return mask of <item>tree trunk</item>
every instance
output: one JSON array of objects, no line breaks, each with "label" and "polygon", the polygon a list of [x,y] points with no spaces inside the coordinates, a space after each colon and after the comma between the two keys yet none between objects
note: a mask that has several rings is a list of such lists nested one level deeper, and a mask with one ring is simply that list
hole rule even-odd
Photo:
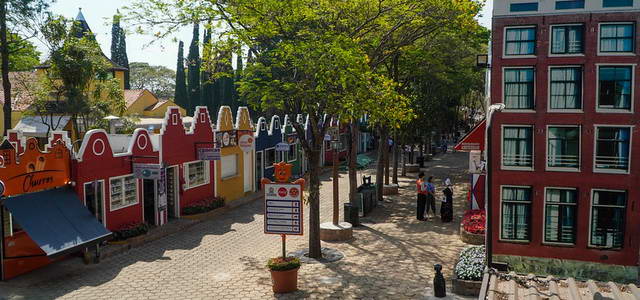
[{"label": "tree trunk", "polygon": [[399,160],[398,145],[397,140],[398,142],[397,135],[396,135],[394,140],[393,151],[393,158],[394,156],[393,163],[393,174],[392,179],[394,184],[398,184],[398,174]]},{"label": "tree trunk", "polygon": [[7,0],[0,0],[0,47],[1,65],[0,65],[2,76],[2,82],[4,101],[3,109],[4,117],[4,129],[3,136],[7,136],[7,130],[12,129],[12,112],[11,89],[11,84],[9,80],[9,52],[7,38]]},{"label": "tree trunk", "polygon": [[385,137],[383,145],[384,145],[384,166],[384,179],[385,185],[389,185],[390,183],[390,157],[388,139],[388,134],[386,134]]},{"label": "tree trunk", "polygon": [[[309,253],[309,257],[316,259],[322,258],[320,235],[320,207],[319,203],[320,199],[320,175],[321,171],[320,160],[320,150],[314,149],[308,154],[309,165],[310,163],[309,190]],[[313,148],[316,148],[315,144]]]},{"label": "tree trunk", "polygon": [[378,201],[383,201],[384,167],[384,155],[387,136],[386,130],[381,127],[378,129],[379,135],[378,152],[378,156],[376,174],[376,192]]},{"label": "tree trunk", "polygon": [[402,147],[401,151],[402,155],[402,171],[401,176],[405,177],[407,173],[406,172],[406,166],[407,154],[405,150],[406,150],[406,145],[403,144]]},{"label": "tree trunk", "polygon": [[358,132],[357,121],[352,121],[350,127],[350,131],[351,137],[348,142],[349,144],[349,193],[350,204],[356,204],[357,180],[357,155],[359,136]]}]

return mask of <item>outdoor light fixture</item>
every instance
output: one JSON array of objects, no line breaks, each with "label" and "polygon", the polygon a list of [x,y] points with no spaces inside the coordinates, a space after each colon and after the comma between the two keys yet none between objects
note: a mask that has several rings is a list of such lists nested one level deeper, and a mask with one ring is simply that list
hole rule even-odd
[{"label": "outdoor light fixture", "polygon": [[477,59],[476,64],[477,62],[477,67],[483,68],[487,68],[490,67],[489,60],[489,58],[487,54],[479,54],[478,56],[477,54]]}]

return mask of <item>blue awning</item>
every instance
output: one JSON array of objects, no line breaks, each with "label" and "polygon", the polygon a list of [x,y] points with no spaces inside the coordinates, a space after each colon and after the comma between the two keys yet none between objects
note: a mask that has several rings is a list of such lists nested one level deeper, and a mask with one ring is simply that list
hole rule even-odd
[{"label": "blue awning", "polygon": [[24,229],[31,239],[38,244],[48,257],[68,253],[82,247],[86,247],[92,244],[98,243],[110,237],[112,233],[105,228],[89,211],[81,202],[75,192],[67,187],[10,197],[5,199],[4,205],[11,213],[20,226]]}]

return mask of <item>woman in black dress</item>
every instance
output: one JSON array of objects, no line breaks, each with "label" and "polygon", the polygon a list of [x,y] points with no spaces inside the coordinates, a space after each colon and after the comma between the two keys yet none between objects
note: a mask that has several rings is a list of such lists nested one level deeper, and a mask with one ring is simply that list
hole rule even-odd
[{"label": "woman in black dress", "polygon": [[445,189],[443,190],[444,198],[441,204],[441,210],[440,210],[442,222],[451,222],[453,217],[453,187],[449,178],[445,179]]}]

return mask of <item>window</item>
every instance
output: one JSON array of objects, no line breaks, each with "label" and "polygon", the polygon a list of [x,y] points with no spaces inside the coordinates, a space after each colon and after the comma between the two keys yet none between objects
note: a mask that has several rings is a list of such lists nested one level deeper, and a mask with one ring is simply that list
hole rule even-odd
[{"label": "window", "polygon": [[603,7],[618,7],[633,6],[633,0],[603,0]]},{"label": "window", "polygon": [[617,170],[628,171],[629,165],[630,130],[628,127],[600,127],[596,129],[596,147],[595,168],[602,170]]},{"label": "window", "polygon": [[577,201],[577,191],[574,189],[567,189],[547,188],[545,198],[545,215],[544,242],[575,244],[577,211],[576,205]]},{"label": "window", "polygon": [[531,2],[529,3],[515,3],[510,5],[510,11],[513,12],[520,12],[533,11],[537,11],[538,9],[538,3],[536,2]]},{"label": "window", "polygon": [[547,164],[548,167],[559,168],[572,168],[576,169],[579,168],[580,136],[580,131],[579,127],[549,127],[548,133]]},{"label": "window", "polygon": [[585,1],[583,0],[573,0],[571,1],[556,1],[556,8],[557,10],[568,9],[579,9],[584,8]]},{"label": "window", "polygon": [[600,52],[633,52],[634,24],[602,24],[600,27]]},{"label": "window", "polygon": [[293,162],[297,160],[297,148],[298,144],[292,144],[290,145],[290,149],[288,152],[288,162]]},{"label": "window", "polygon": [[550,109],[582,109],[582,67],[563,67],[561,68],[550,68]]},{"label": "window", "polygon": [[623,246],[625,217],[627,197],[626,192],[622,191],[616,191],[594,190],[593,195],[591,213],[590,246],[609,248],[622,248]]},{"label": "window", "polygon": [[221,156],[221,178],[224,179],[236,176],[238,175],[238,171],[237,160],[238,155],[236,154],[231,155]]},{"label": "window", "polygon": [[[187,188],[191,188],[207,184],[209,183],[209,170],[208,172],[209,163],[204,161],[196,161],[198,162],[187,163],[185,167],[185,176],[186,180]],[[224,173],[224,166],[222,171]]]},{"label": "window", "polygon": [[560,26],[552,26],[552,45],[551,54],[574,54],[583,53],[584,41],[584,25],[562,25]]},{"label": "window", "polygon": [[264,131],[268,130],[266,128],[266,122],[264,121],[262,122],[260,122],[260,131]]},{"label": "window", "polygon": [[110,211],[136,204],[138,203],[138,183],[136,178],[132,174],[127,176],[119,177],[110,179]]},{"label": "window", "polygon": [[530,233],[530,218],[531,196],[531,189],[528,187],[502,187],[502,202],[501,239],[507,240],[528,241]]},{"label": "window", "polygon": [[532,167],[533,163],[532,156],[533,146],[532,127],[504,127],[503,134],[503,146],[502,165],[509,167]]},{"label": "window", "polygon": [[276,153],[275,148],[265,149],[265,168],[272,168],[274,163],[276,163]]},{"label": "window", "polygon": [[598,108],[611,109],[619,109],[630,110],[631,106],[632,84],[632,67],[628,66],[601,66],[599,69],[599,89]]},{"label": "window", "polygon": [[533,109],[534,107],[533,103],[534,99],[534,70],[531,68],[520,68],[516,69],[504,69],[504,92],[505,96],[504,102],[506,106],[506,109]]},{"label": "window", "polygon": [[536,35],[536,31],[535,27],[530,27],[526,28],[506,28],[505,49],[505,55],[535,55]]}]

